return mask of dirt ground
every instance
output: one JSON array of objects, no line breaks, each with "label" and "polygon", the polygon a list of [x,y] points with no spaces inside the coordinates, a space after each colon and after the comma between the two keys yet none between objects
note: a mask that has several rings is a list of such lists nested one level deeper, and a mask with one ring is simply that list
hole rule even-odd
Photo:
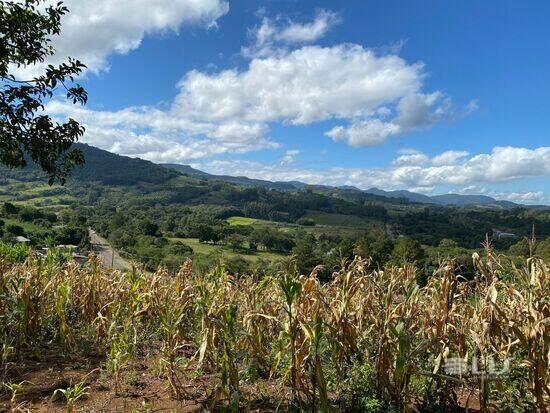
[{"label": "dirt ground", "polygon": [[[67,405],[61,393],[54,396],[56,389],[65,389],[76,384],[83,382],[88,386],[87,395],[75,403],[74,412],[144,412],[180,412],[187,413],[213,411],[220,411],[227,402],[216,389],[220,389],[221,379],[220,374],[213,374],[206,371],[198,375],[193,367],[180,372],[179,378],[182,383],[183,394],[180,400],[175,400],[170,393],[166,378],[159,373],[158,359],[145,359],[130,363],[126,366],[121,380],[122,384],[119,392],[114,392],[115,384],[111,374],[106,372],[104,355],[95,354],[85,357],[81,356],[61,357],[59,351],[44,348],[21,356],[19,361],[10,365],[7,373],[11,383],[21,383],[21,387],[13,401],[10,400],[11,394],[5,390],[0,396],[0,412],[68,412]],[[286,412],[289,408],[283,401],[289,399],[289,389],[281,388],[280,384],[268,380],[258,379],[253,387],[244,383],[241,388],[245,401],[242,405],[247,412]],[[470,412],[476,412],[479,408],[476,395],[470,398]],[[466,393],[459,396],[463,403],[466,399]]]},{"label": "dirt ground", "polygon": [[[188,413],[219,410],[226,401],[216,391],[221,382],[220,374],[208,374],[208,372],[196,377],[195,371],[189,368],[189,375],[182,387],[184,393],[181,400],[174,400],[169,390],[166,378],[158,374],[158,363],[148,360],[128,364],[123,373],[121,390],[116,394],[113,378],[104,369],[104,357],[93,355],[89,357],[60,357],[57,351],[49,349],[41,349],[39,353],[23,355],[19,362],[14,362],[10,367],[8,373],[11,383],[23,383],[13,402],[9,401],[12,396],[5,391],[0,397],[0,412],[20,411],[25,412],[67,412],[66,402],[61,394],[53,396],[56,389],[63,389],[84,381],[89,388],[86,396],[75,403],[75,412],[178,412]],[[256,385],[253,389],[242,386],[243,394],[254,394],[254,402],[250,402],[247,410],[253,412],[276,410],[280,402],[270,397],[277,391],[275,385],[265,382],[264,391],[258,393]],[[261,394],[265,391],[266,396]]]}]

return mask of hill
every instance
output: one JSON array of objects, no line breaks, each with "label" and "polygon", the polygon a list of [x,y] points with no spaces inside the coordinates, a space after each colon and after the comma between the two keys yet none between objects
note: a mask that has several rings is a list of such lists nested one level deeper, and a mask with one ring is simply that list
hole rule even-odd
[{"label": "hill", "polygon": [[243,176],[215,175],[204,172],[194,168],[189,165],[171,164],[160,164],[165,168],[176,171],[184,175],[197,178],[211,180],[221,181],[240,185],[273,189],[282,191],[291,190],[295,190],[305,185],[299,182],[273,182],[265,180],[254,179]]}]

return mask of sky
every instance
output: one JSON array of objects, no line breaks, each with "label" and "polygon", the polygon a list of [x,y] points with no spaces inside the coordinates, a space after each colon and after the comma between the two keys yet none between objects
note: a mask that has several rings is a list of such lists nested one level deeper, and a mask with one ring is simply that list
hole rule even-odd
[{"label": "sky", "polygon": [[[63,21],[62,35],[53,41],[56,51],[52,64],[71,56],[81,59],[89,68],[79,80],[89,92],[89,102],[84,108],[55,97],[45,110],[61,120],[70,116],[87,126],[83,142],[117,153],[161,163],[189,164],[207,172],[273,180],[298,180],[312,184],[351,185],[361,188],[406,189],[430,195],[445,193],[484,194],[507,200],[533,204],[550,204],[550,120],[547,103],[550,96],[550,8],[546,0],[523,2],[503,0],[423,1],[383,0],[327,1],[263,0],[65,0],[71,12]],[[40,66],[21,70],[36,74]]]}]

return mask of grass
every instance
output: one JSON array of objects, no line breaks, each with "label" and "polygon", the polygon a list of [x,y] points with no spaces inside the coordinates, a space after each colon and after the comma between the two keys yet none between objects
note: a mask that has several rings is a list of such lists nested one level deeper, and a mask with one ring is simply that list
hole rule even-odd
[{"label": "grass", "polygon": [[196,238],[170,238],[170,241],[175,242],[181,242],[192,248],[194,253],[206,255],[221,254],[228,258],[232,258],[241,257],[250,262],[254,263],[261,259],[268,261],[277,261],[287,256],[276,252],[258,251],[253,253],[245,251],[241,252],[237,252],[223,245],[207,243],[202,243]]},{"label": "grass", "polygon": [[335,214],[319,212],[320,213],[309,213],[304,217],[315,220],[316,226],[303,226],[291,223],[279,222],[236,216],[225,219],[227,223],[232,226],[240,225],[245,226],[252,226],[260,228],[268,226],[275,227],[284,232],[292,232],[301,231],[312,232],[318,235],[322,234],[329,235],[356,236],[363,233],[379,224],[371,222],[360,217],[340,214]]},{"label": "grass", "polygon": [[239,225],[244,226],[255,225],[253,226],[262,225],[276,226],[278,223],[271,221],[259,219],[243,217],[237,216],[226,218],[226,222],[231,226],[237,226]]},{"label": "grass", "polygon": [[6,227],[10,225],[16,225],[22,227],[26,233],[31,232],[43,231],[45,228],[34,224],[32,223],[22,221],[11,218],[7,218],[0,216],[0,220],[4,221]]}]

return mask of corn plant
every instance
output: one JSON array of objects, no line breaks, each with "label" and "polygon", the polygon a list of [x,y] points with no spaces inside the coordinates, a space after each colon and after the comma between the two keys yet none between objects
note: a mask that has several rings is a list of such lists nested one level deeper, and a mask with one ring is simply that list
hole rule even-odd
[{"label": "corn plant", "polygon": [[75,406],[76,402],[85,397],[89,395],[90,387],[85,384],[85,381],[81,381],[81,382],[63,389],[56,389],[51,397],[54,398],[58,395],[60,395],[65,399],[66,405],[66,409],[67,413],[72,413],[76,411]]},{"label": "corn plant", "polygon": [[[13,382],[2,382],[3,387],[10,393],[10,401],[13,411],[17,405],[17,397],[18,393],[20,393],[24,386],[23,385],[29,382],[23,381],[17,383]],[[33,383],[28,383],[31,384]]]},{"label": "corn plant", "polygon": [[[307,366],[309,364],[311,379],[311,408],[313,412],[321,411],[326,412],[332,411],[332,407],[329,398],[327,385],[320,352],[321,343],[323,339],[323,322],[318,313],[311,324],[300,324],[303,330],[308,343],[309,353],[305,360]],[[317,392],[319,396],[317,398]]]},{"label": "corn plant", "polygon": [[[498,397],[504,393],[531,411],[547,412],[550,400],[550,372],[548,358],[550,351],[550,272],[548,264],[534,255],[517,266],[509,264],[486,241],[485,252],[472,255],[477,276],[469,281],[461,278],[453,260],[443,262],[423,287],[418,286],[419,270],[410,264],[371,271],[368,261],[359,258],[343,264],[326,284],[317,279],[318,267],[308,276],[298,276],[292,264],[279,276],[233,276],[220,266],[205,274],[197,274],[189,261],[175,274],[161,268],[153,274],[134,268],[126,273],[104,268],[93,255],[83,267],[64,259],[39,260],[31,254],[21,262],[13,262],[0,254],[0,367],[5,390],[20,400],[21,389],[8,366],[30,353],[40,354],[40,348],[55,346],[62,356],[97,348],[107,355],[106,368],[113,375],[115,391],[120,394],[124,372],[132,368],[132,360],[146,354],[161,359],[150,370],[161,366],[160,376],[165,377],[173,399],[183,399],[195,379],[206,373],[215,377],[209,395],[218,402],[224,399],[231,410],[247,408],[245,400],[253,398],[259,382],[275,390],[283,409],[294,407],[313,411],[344,410],[343,400],[363,400],[355,406],[383,409],[459,409],[475,398],[484,411],[510,408]],[[478,370],[456,375],[447,372],[446,359],[455,356],[466,362],[479,361]],[[494,360],[512,360],[515,375],[486,375]],[[73,404],[91,390],[82,385],[58,390],[57,397],[67,395]]]},{"label": "corn plant", "polygon": [[291,361],[290,374],[290,378],[292,390],[292,398],[295,403],[298,399],[297,393],[298,389],[298,381],[297,377],[298,373],[298,364],[296,347],[297,347],[299,325],[296,316],[296,312],[295,303],[302,290],[302,285],[298,279],[291,272],[285,272],[279,280],[279,285],[284,297],[284,308],[287,316],[287,320],[284,326],[284,332],[289,342],[290,348],[290,357]]}]

